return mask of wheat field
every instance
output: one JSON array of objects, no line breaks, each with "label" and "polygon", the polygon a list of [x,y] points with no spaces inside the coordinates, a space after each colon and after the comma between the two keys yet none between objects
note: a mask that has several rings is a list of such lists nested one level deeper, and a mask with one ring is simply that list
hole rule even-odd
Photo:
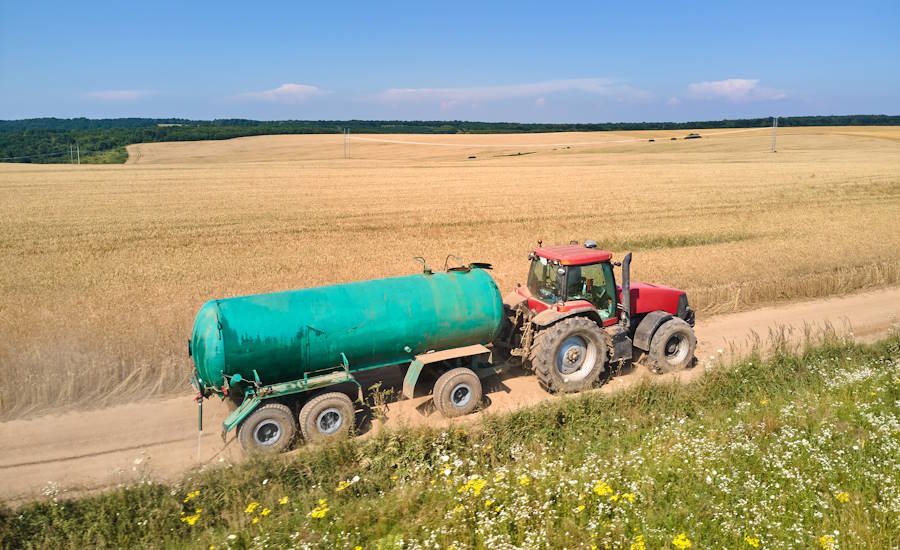
[{"label": "wheat field", "polygon": [[895,284],[900,278],[900,128],[780,128],[777,153],[771,154],[769,130],[699,130],[703,139],[670,141],[687,131],[513,135],[353,136],[350,160],[343,159],[343,136],[266,136],[214,142],[165,143],[129,146],[129,164],[98,166],[0,164],[0,419],[18,418],[52,410],[96,406],[187,390],[190,367],[186,346],[195,312],[207,299],[411,273],[421,269],[412,256],[425,256],[432,267],[441,268],[448,254],[495,264],[494,277],[504,292],[524,277],[528,252],[540,238],[547,244],[592,238],[619,255],[634,250],[633,278],[682,287],[700,316]]}]

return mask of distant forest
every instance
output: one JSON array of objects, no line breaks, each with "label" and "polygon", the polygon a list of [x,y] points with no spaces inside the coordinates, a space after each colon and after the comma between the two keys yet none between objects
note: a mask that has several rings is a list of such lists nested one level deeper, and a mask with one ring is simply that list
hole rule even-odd
[{"label": "distant forest", "polygon": [[[702,128],[749,128],[773,125],[772,117],[764,118],[709,121],[574,124],[498,123],[455,121],[259,121],[240,119],[225,119],[206,121],[136,118],[96,119],[78,118],[68,119],[46,118],[0,121],[0,162],[51,163],[68,163],[74,158],[76,145],[81,154],[81,162],[96,163],[121,163],[127,160],[126,144],[174,141],[216,140],[247,136],[281,134],[318,134],[339,133],[346,129],[356,134],[391,133],[432,134],[536,133],[541,132],[649,130],[672,130]],[[848,115],[844,116],[808,116],[779,118],[779,126],[900,125],[900,116],[876,115]]]}]

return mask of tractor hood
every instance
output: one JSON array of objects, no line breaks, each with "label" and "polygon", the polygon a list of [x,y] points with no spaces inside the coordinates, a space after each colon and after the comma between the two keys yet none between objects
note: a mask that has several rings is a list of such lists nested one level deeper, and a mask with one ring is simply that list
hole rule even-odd
[{"label": "tractor hood", "polygon": [[[664,286],[646,283],[633,282],[630,284],[631,312],[632,315],[638,315],[652,311],[660,310],[665,311],[673,315],[678,315],[679,298],[686,293],[681,290]],[[620,304],[621,302],[621,286],[617,285],[617,292]]]}]

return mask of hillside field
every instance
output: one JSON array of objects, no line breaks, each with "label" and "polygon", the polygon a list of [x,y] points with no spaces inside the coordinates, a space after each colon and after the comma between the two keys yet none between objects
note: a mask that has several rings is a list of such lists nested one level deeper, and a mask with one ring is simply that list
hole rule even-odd
[{"label": "hillside field", "polygon": [[185,349],[196,310],[208,299],[411,273],[421,268],[412,258],[423,255],[434,268],[442,268],[448,254],[495,264],[494,276],[504,293],[525,277],[526,256],[538,239],[551,243],[592,238],[618,255],[634,250],[633,278],[684,288],[699,316],[896,284],[900,274],[900,127],[832,127],[780,129],[777,153],[771,154],[769,130],[699,130],[703,139],[670,141],[688,131],[490,135],[354,135],[350,160],[344,159],[341,135],[265,136],[210,142],[159,143],[130,146],[127,165],[0,165],[0,356],[0,419],[17,418],[61,408],[95,406],[186,390],[190,363]]}]

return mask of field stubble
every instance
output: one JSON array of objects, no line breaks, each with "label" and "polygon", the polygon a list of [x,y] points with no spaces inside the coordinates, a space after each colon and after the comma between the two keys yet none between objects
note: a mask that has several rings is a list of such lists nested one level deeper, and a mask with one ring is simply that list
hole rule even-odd
[{"label": "field stubble", "polygon": [[539,238],[548,243],[591,238],[618,254],[635,250],[634,278],[685,288],[699,315],[744,309],[765,303],[820,297],[900,282],[900,128],[804,128],[782,130],[777,154],[768,153],[767,132],[709,133],[703,140],[669,142],[666,132],[654,132],[657,143],[623,141],[651,133],[458,136],[390,136],[390,140],[452,144],[429,146],[367,141],[353,142],[354,160],[342,160],[341,136],[269,136],[226,141],[142,145],[130,150],[139,163],[122,166],[0,165],[0,361],[0,420],[62,407],[99,405],[185,390],[189,366],[185,348],[195,311],[207,299],[411,273],[418,268],[412,256],[426,256],[432,267],[441,268],[447,253],[495,264],[494,276],[504,293],[524,277],[527,253]]}]

